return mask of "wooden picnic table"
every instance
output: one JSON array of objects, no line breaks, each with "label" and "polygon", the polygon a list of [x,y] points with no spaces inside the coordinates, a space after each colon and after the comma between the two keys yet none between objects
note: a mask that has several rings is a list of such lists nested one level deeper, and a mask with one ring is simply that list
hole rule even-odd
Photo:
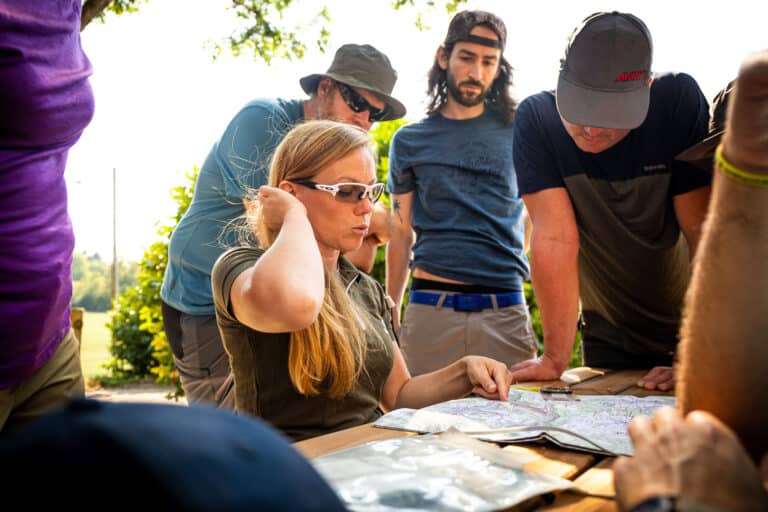
[{"label": "wooden picnic table", "polygon": [[[537,457],[523,468],[573,480],[582,488],[592,493],[608,496],[614,496],[612,466],[616,458],[556,447],[554,444],[516,443],[515,447],[524,447]],[[373,441],[416,435],[410,432],[380,428],[367,424],[295,443],[295,447],[306,457],[311,458]],[[605,374],[570,386],[575,393],[586,395],[632,395],[636,396],[673,395],[672,392],[647,391],[636,386],[636,382],[649,370],[628,370],[616,371],[604,370]],[[601,511],[613,511],[618,510],[613,499],[585,496],[570,492],[557,494],[553,502],[548,502],[542,497],[533,498],[511,510]],[[567,385],[559,380],[539,383],[525,383],[525,385]]]}]

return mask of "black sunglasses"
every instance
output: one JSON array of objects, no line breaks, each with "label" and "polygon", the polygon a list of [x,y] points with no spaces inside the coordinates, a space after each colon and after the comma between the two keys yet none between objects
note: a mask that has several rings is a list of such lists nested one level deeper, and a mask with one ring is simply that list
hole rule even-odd
[{"label": "black sunglasses", "polygon": [[357,113],[368,111],[369,115],[369,121],[374,122],[380,121],[387,115],[387,108],[379,109],[373,106],[364,98],[352,88],[345,84],[337,82],[337,87],[342,98],[348,107],[353,111]]}]

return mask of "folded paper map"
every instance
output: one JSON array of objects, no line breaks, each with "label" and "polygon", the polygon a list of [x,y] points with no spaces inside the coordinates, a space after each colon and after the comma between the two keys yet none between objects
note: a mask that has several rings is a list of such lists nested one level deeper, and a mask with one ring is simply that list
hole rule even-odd
[{"label": "folded paper map", "polygon": [[627,427],[632,418],[639,415],[651,416],[655,410],[663,406],[672,406],[676,403],[674,397],[594,396],[580,396],[578,400],[559,401],[545,400],[539,392],[512,389],[507,403],[475,397],[444,402],[418,410],[410,409],[397,409],[379,418],[373,426],[425,433],[433,433],[445,431],[451,427],[477,438],[497,442],[525,442],[546,440],[567,448],[611,455],[633,455],[632,443],[627,433]]}]

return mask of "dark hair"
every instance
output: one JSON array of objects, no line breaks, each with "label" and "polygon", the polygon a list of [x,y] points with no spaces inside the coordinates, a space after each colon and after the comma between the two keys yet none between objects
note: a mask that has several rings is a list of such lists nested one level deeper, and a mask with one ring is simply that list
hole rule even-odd
[{"label": "dark hair", "polygon": [[[512,67],[502,54],[499,63],[499,75],[492,83],[485,100],[485,105],[500,117],[506,125],[512,122],[517,103],[511,96],[510,91],[512,84]],[[428,86],[427,93],[430,98],[426,113],[430,116],[436,114],[445,104],[448,96],[447,79],[447,72],[439,66],[437,54],[428,75]],[[449,58],[456,42],[442,45],[446,58]]]}]

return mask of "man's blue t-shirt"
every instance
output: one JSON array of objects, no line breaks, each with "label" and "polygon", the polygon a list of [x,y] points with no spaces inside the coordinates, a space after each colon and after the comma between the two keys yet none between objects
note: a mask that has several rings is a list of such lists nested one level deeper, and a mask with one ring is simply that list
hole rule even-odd
[{"label": "man's blue t-shirt", "polygon": [[675,160],[675,156],[703,138],[707,132],[708,108],[706,100],[693,77],[681,73],[657,75],[652,84],[649,110],[645,121],[614,146],[597,154],[581,151],[564,128],[552,92],[543,92],[527,98],[520,104],[515,117],[514,158],[521,194],[532,194],[548,188],[566,188],[573,207],[579,234],[579,291],[586,322],[584,340],[593,338],[612,343],[630,353],[669,354],[675,349],[683,299],[689,279],[688,246],[680,231],[673,204],[673,197],[709,185],[712,176],[685,162]]},{"label": "man's blue t-shirt", "polygon": [[191,315],[215,315],[211,286],[211,270],[218,256],[234,242],[234,231],[226,229],[232,221],[244,213],[243,199],[248,191],[267,183],[270,158],[276,147],[290,129],[304,118],[302,100],[260,99],[248,103],[231,121],[220,140],[214,144],[199,173],[192,202],[171,236],[167,266],[161,291],[163,301],[178,310]]},{"label": "man's blue t-shirt", "polygon": [[412,224],[417,236],[413,249],[414,257],[413,266],[442,277],[478,285],[521,290],[529,271],[524,249],[523,203],[518,192],[512,156],[512,124],[506,125],[487,109],[482,115],[473,119],[455,120],[436,114],[415,123],[404,126],[395,133],[390,148],[388,190],[396,195],[414,192],[412,211]]}]

